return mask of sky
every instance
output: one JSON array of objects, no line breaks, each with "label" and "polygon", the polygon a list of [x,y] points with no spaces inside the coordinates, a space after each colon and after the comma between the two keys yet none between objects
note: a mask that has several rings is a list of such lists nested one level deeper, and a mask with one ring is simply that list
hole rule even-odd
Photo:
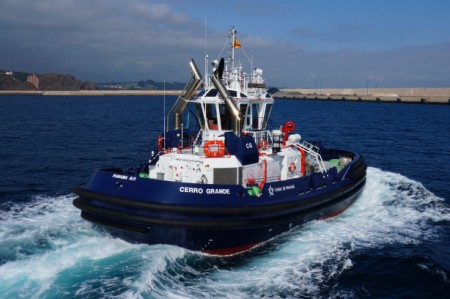
[{"label": "sky", "polygon": [[242,48],[237,58],[249,72],[251,67],[263,68],[267,86],[290,88],[357,88],[376,87],[450,87],[450,1],[446,0],[375,0],[252,0],[246,1],[180,0],[0,0],[0,69],[29,72],[38,74],[51,73],[71,74],[83,81],[91,80],[95,82],[132,81],[151,79],[155,81],[186,82],[190,79],[189,60],[194,59],[203,74],[205,52],[211,59],[229,55],[223,50],[231,26],[235,26]]}]

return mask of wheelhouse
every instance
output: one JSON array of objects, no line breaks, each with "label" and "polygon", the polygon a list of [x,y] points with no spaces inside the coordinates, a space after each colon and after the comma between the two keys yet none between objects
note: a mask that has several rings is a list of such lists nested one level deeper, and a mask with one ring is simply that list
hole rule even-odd
[{"label": "wheelhouse", "polygon": [[[197,115],[202,129],[221,131],[233,131],[230,112],[220,94],[216,88],[210,88],[201,91],[191,102],[195,103]],[[258,131],[267,130],[274,99],[268,94],[263,98],[252,98],[237,90],[228,90],[243,118],[242,131]]]}]

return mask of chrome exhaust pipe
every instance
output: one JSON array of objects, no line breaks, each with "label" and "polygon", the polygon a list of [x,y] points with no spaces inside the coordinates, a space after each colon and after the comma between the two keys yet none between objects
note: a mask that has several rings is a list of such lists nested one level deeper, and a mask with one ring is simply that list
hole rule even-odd
[{"label": "chrome exhaust pipe", "polygon": [[234,102],[231,96],[221,80],[220,79],[221,74],[220,73],[223,68],[224,61],[222,57],[219,67],[214,70],[212,78],[213,83],[216,87],[223,99],[227,108],[230,112],[233,119],[233,130],[236,135],[239,136],[241,135],[242,127],[242,118],[243,120],[242,114]]},{"label": "chrome exhaust pipe", "polygon": [[182,121],[182,114],[185,109],[199,87],[201,83],[202,77],[193,59],[191,59],[190,64],[191,71],[192,77],[184,89],[182,93],[178,98],[167,115],[167,124],[166,128],[169,129],[170,115],[173,114],[174,116],[174,129],[180,129]]}]

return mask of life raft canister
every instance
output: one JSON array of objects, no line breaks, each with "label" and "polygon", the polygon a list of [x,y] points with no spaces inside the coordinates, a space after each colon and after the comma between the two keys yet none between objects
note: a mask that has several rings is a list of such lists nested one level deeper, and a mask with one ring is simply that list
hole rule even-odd
[{"label": "life raft canister", "polygon": [[219,140],[208,140],[210,141],[206,141],[204,145],[204,152],[206,156],[211,157],[220,157],[224,155],[225,153],[225,146],[223,141]]}]

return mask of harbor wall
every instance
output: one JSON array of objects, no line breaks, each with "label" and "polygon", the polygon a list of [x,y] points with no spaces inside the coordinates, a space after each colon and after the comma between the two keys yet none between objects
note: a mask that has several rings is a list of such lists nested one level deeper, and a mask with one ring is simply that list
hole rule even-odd
[{"label": "harbor wall", "polygon": [[342,89],[282,89],[274,94],[274,98],[299,99],[328,100],[357,101],[382,102],[413,103],[438,104],[450,104],[450,88],[358,88],[354,89],[350,88],[344,88]]},{"label": "harbor wall", "polygon": [[280,89],[281,91],[286,92],[308,94],[338,95],[358,95],[362,96],[366,95],[397,96],[450,96],[450,88],[352,88],[330,89],[326,89],[322,88],[320,89]]},{"label": "harbor wall", "polygon": [[17,91],[11,90],[7,91],[1,90],[0,95],[31,95],[54,96],[115,96],[113,95],[122,96],[146,96],[173,95],[177,96],[182,94],[182,90],[125,90],[90,90],[68,91]]},{"label": "harbor wall", "polygon": [[[291,99],[350,101],[384,102],[393,103],[410,103],[433,104],[443,104],[450,105],[450,88],[359,88],[355,89],[349,88],[341,89],[283,89],[273,94],[274,98]],[[90,90],[68,91],[28,91],[0,90],[0,95],[31,95],[54,96],[160,96],[164,95],[173,96],[178,96],[182,94],[182,90]]]}]

